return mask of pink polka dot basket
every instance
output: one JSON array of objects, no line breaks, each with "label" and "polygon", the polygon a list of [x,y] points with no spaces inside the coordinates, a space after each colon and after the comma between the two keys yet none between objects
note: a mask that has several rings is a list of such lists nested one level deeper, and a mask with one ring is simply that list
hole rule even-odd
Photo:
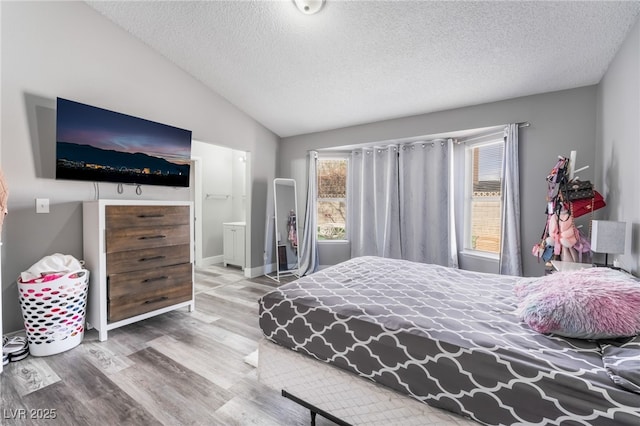
[{"label": "pink polka dot basket", "polygon": [[17,279],[19,298],[31,355],[38,356],[48,356],[69,350],[80,344],[84,336],[86,307],[89,277],[89,271],[83,269],[62,276],[53,280],[40,283],[24,283]]}]

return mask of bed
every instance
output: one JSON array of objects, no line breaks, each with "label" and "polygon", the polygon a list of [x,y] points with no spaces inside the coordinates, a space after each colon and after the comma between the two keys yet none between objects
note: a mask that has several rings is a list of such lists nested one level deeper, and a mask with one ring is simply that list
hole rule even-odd
[{"label": "bed", "polygon": [[[260,299],[259,323],[266,339],[260,346],[259,376],[284,389],[286,383],[273,378],[295,370],[297,363],[311,363],[295,372],[298,392],[306,391],[322,405],[317,407],[330,413],[342,406],[340,419],[357,424],[375,423],[375,418],[365,421],[344,400],[348,387],[342,395],[332,390],[319,399],[313,396],[314,380],[305,381],[305,372],[310,364],[324,372],[319,375],[366,378],[368,389],[404,401],[408,407],[401,415],[419,410],[416,405],[437,407],[486,424],[640,425],[640,395],[614,382],[603,363],[603,349],[612,343],[540,334],[521,322],[514,312],[517,304],[513,289],[520,278],[472,272],[406,261],[374,257],[360,257],[328,268],[280,287]],[[635,337],[613,347],[640,348],[640,338]],[[291,358],[276,367],[278,356]],[[424,415],[435,415],[433,409]]]}]

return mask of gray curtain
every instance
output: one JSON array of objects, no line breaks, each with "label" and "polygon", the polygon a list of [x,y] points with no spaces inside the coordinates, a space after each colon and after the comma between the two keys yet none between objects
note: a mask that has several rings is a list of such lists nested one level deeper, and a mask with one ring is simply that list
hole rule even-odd
[{"label": "gray curtain", "polygon": [[301,242],[300,261],[300,267],[299,271],[301,275],[306,275],[315,272],[319,265],[317,235],[317,220],[316,216],[317,204],[317,169],[318,153],[315,151],[309,151],[308,166],[308,175],[307,198],[303,233]]},{"label": "gray curtain", "polygon": [[518,140],[519,124],[509,124],[505,129],[505,139],[502,184],[503,209],[502,214],[502,226],[501,249],[499,264],[499,270],[500,274],[522,276],[521,242],[520,239],[520,206],[519,183]]},{"label": "gray curtain", "polygon": [[359,149],[352,152],[350,158],[348,181],[347,198],[348,223],[347,230],[351,244],[351,257],[371,255],[394,258],[401,258],[399,213],[398,178],[398,148],[394,144],[389,146]]},{"label": "gray curtain", "polygon": [[402,145],[399,150],[399,173],[400,227],[402,258],[413,261],[457,267],[457,254],[452,258],[451,243],[456,240],[450,236],[449,170],[450,166],[450,144],[444,141],[420,142]]},{"label": "gray curtain", "polygon": [[456,183],[454,178],[455,174],[455,158],[454,154],[455,150],[455,145],[453,141],[449,141],[448,144],[448,159],[449,157],[448,168],[449,173],[448,182],[448,198],[449,204],[448,208],[449,236],[449,253],[448,266],[455,268],[459,268],[456,226],[456,216],[455,193]]}]

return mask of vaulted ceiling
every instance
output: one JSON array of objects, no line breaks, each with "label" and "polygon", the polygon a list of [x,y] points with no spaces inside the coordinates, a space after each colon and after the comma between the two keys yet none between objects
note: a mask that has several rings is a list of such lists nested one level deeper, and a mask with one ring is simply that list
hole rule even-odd
[{"label": "vaulted ceiling", "polygon": [[160,53],[275,133],[283,137],[507,99],[527,95],[597,84],[640,13],[640,1],[559,1],[470,1],[349,1],[327,0],[323,9],[315,15],[304,15],[297,10],[292,1],[239,1],[87,2],[90,6]]}]

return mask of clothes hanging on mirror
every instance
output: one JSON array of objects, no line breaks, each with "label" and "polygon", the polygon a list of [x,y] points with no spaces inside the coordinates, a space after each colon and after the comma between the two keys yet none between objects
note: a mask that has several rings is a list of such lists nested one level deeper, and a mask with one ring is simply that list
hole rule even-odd
[{"label": "clothes hanging on mirror", "polygon": [[288,236],[288,240],[292,248],[295,252],[297,250],[298,242],[297,236],[296,215],[294,210],[290,210],[287,222]]}]

